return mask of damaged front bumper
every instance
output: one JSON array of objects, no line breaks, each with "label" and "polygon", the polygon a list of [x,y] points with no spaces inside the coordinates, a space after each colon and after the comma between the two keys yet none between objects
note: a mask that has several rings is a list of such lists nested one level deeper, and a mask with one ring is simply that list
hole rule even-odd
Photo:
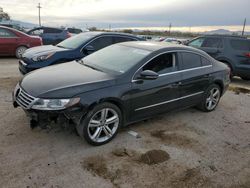
[{"label": "damaged front bumper", "polygon": [[43,127],[48,124],[52,121],[57,122],[61,120],[68,121],[77,125],[78,124],[80,123],[81,119],[85,114],[86,112],[85,108],[81,105],[79,101],[78,102],[78,103],[61,110],[36,109],[32,108],[34,104],[38,99],[30,95],[23,90],[17,85],[12,95],[13,103],[13,105],[15,108],[20,106],[24,111],[26,114],[30,119],[30,124],[31,128],[33,128],[37,126],[39,126]]}]

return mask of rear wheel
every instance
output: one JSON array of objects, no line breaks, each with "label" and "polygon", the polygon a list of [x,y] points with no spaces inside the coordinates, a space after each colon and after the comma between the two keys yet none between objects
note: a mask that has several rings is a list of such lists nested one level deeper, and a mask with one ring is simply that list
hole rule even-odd
[{"label": "rear wheel", "polygon": [[112,140],[116,135],[117,134],[122,121],[122,115],[120,109],[115,105],[111,103],[103,103],[96,106],[89,112],[88,113],[82,122],[82,123],[77,126],[77,131],[80,136],[85,138],[86,141],[92,145],[96,145],[95,146],[104,144]]},{"label": "rear wheel", "polygon": [[221,91],[220,87],[216,84],[211,84],[213,85],[209,86],[204,95],[202,101],[198,107],[200,109],[205,112],[209,112],[214,110],[217,106],[219,102],[221,95]]},{"label": "rear wheel", "polygon": [[250,79],[250,77],[246,76],[242,76],[241,79],[249,81]]},{"label": "rear wheel", "polygon": [[17,58],[21,58],[23,53],[27,50],[27,47],[23,46],[19,46],[16,50],[15,54]]}]

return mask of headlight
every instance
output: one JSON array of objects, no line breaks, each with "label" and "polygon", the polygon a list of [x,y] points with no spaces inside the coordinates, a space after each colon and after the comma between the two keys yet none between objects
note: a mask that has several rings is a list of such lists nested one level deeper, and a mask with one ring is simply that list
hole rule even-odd
[{"label": "headlight", "polygon": [[31,108],[33,109],[42,110],[62,110],[72,106],[80,102],[80,98],[73,98],[71,99],[39,99],[33,104]]},{"label": "headlight", "polygon": [[54,55],[54,51],[53,53],[45,54],[47,55],[36,56],[31,59],[36,62],[43,61],[49,58],[53,55]]}]

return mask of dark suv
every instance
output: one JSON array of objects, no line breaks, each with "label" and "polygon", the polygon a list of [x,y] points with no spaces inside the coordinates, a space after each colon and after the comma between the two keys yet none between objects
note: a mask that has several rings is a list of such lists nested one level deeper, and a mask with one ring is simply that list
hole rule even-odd
[{"label": "dark suv", "polygon": [[243,79],[246,80],[250,80],[250,40],[245,37],[225,35],[205,35],[207,36],[202,36],[194,39],[187,43],[188,46],[190,46],[198,48],[206,52],[211,56],[218,60],[226,64],[230,67],[231,71],[231,76],[239,76]]},{"label": "dark suv", "polygon": [[42,38],[44,46],[45,45],[53,44],[53,45],[57,44],[62,41],[70,37],[72,37],[71,36],[70,32],[66,29],[59,28],[45,27],[37,27],[39,28],[35,28],[27,32],[27,34],[36,36],[40,36]]}]

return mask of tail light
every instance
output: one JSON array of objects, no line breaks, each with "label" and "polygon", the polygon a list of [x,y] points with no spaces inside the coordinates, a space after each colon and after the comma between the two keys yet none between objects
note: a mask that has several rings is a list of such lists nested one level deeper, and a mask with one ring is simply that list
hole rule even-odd
[{"label": "tail light", "polygon": [[72,36],[68,31],[66,35],[68,39],[70,37]]},{"label": "tail light", "polygon": [[246,53],[244,53],[245,56],[249,58],[250,58],[250,52]]}]

